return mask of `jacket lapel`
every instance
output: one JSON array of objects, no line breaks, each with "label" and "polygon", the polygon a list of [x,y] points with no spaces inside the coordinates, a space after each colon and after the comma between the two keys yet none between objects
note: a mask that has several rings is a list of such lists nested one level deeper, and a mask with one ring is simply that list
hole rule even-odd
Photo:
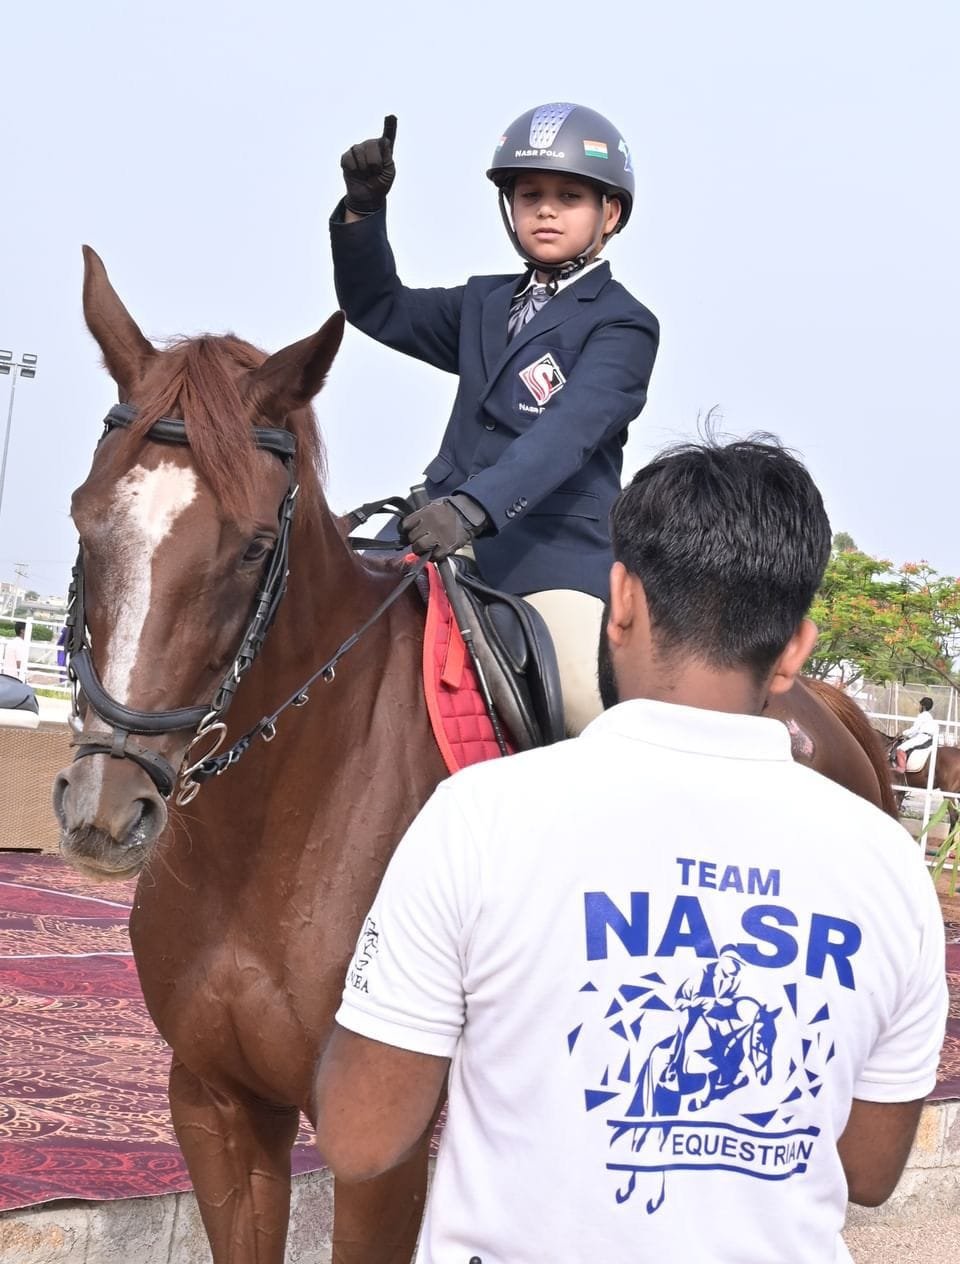
[{"label": "jacket lapel", "polygon": [[[485,367],[488,374],[486,385],[479,402],[483,404],[505,366],[528,342],[562,323],[573,314],[579,302],[595,299],[611,277],[609,266],[605,261],[581,279],[567,286],[551,299],[519,332],[513,339],[507,342],[507,322],[511,298],[516,288],[516,283],[493,292],[485,302],[483,313],[483,338]],[[499,325],[494,327],[492,309],[496,306]],[[491,354],[495,347],[499,350],[496,355]],[[506,290],[506,302],[501,301]]]},{"label": "jacket lapel", "polygon": [[481,318],[481,337],[484,368],[489,377],[491,368],[500,360],[506,347],[508,316],[513,297],[521,278],[513,278],[506,283],[490,292],[483,302]]}]

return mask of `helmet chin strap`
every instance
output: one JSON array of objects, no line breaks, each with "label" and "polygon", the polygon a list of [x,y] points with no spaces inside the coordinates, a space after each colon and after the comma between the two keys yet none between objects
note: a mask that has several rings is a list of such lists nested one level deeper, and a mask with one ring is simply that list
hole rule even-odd
[{"label": "helmet chin strap", "polygon": [[603,242],[603,232],[609,201],[606,193],[601,193],[601,203],[596,232],[587,250],[577,255],[574,259],[558,264],[544,264],[534,258],[523,247],[519,240],[508,207],[505,189],[502,185],[499,189],[499,206],[505,229],[516,251],[527,265],[537,271],[548,275],[546,287],[549,294],[556,294],[559,283],[575,275],[591,262]]}]

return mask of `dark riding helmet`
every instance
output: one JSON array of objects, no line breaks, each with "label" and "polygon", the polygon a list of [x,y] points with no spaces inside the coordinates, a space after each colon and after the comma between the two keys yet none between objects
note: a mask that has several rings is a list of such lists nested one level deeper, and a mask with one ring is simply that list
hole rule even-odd
[{"label": "dark riding helmet", "polygon": [[634,201],[635,181],[629,149],[621,135],[606,118],[589,108],[570,103],[549,103],[531,109],[512,122],[501,137],[486,175],[498,187],[501,213],[506,230],[515,248],[527,264],[553,275],[554,281],[570,276],[584,267],[601,244],[601,217],[594,242],[586,253],[562,265],[545,266],[524,251],[515,232],[507,205],[513,181],[526,171],[541,171],[576,176],[598,185],[605,208],[608,198],[617,197],[622,212],[614,232],[619,232],[629,219]]},{"label": "dark riding helmet", "polygon": [[594,110],[573,103],[548,103],[529,110],[511,123],[502,136],[486,174],[499,188],[509,185],[516,176],[525,171],[546,171],[573,175],[595,182],[610,196],[616,196],[621,202],[621,214],[616,232],[623,228],[631,214],[635,191],[635,180],[629,149],[617,129],[605,118]]},{"label": "dark riding helmet", "polygon": [[934,703],[933,699],[927,696],[925,696],[920,699],[918,706],[921,711],[930,711],[934,708]]}]

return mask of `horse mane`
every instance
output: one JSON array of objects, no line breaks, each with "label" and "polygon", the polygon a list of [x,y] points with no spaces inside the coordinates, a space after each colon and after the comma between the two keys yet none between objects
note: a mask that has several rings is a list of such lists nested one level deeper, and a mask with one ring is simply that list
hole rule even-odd
[{"label": "horse mane", "polygon": [[[242,392],[244,374],[259,367],[268,358],[266,353],[234,335],[203,334],[193,338],[178,338],[168,343],[158,356],[156,368],[149,370],[144,382],[145,394],[139,399],[137,418],[126,433],[127,442],[139,442],[158,418],[179,414],[185,419],[187,439],[199,472],[225,510],[235,517],[248,516],[253,503],[256,480],[255,446],[248,420],[249,406]],[[297,437],[296,477],[300,485],[297,517],[316,519],[325,503],[323,493],[326,474],[326,452],[311,408],[305,407],[288,414],[286,427]],[[258,418],[257,425],[268,426],[274,424],[267,418]]]},{"label": "horse mane", "polygon": [[889,764],[878,733],[872,728],[867,717],[859,705],[840,689],[825,682],[811,677],[803,677],[803,683],[840,721],[863,748],[875,770],[880,786],[881,803],[882,809],[895,819],[899,819],[896,800],[893,790]]}]

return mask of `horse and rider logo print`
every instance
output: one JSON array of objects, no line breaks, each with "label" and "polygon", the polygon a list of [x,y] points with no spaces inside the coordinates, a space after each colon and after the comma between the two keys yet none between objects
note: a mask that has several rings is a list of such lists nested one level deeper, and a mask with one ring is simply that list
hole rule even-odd
[{"label": "horse and rider logo print", "polygon": [[[819,1094],[826,1065],[835,1055],[826,1003],[802,1016],[797,983],[775,984],[766,972],[747,965],[734,946],[726,945],[709,961],[700,960],[693,971],[677,962],[656,961],[658,969],[620,984],[611,996],[589,980],[580,988],[581,1004],[590,1014],[566,1036],[571,1057],[590,1050],[589,1085],[584,1092],[584,1107],[606,1131],[610,1154],[606,1167],[616,1178],[615,1201],[625,1203],[642,1187],[647,1214],[654,1214],[665,1201],[667,1172],[721,1171],[777,1182],[805,1172],[820,1128],[806,1122],[806,1107]],[[606,1051],[601,1066],[593,1062],[600,1047]]]},{"label": "horse and rider logo print", "polygon": [[566,379],[553,356],[548,352],[519,372],[519,377],[530,392],[539,407],[543,407],[553,395],[564,387]]}]

